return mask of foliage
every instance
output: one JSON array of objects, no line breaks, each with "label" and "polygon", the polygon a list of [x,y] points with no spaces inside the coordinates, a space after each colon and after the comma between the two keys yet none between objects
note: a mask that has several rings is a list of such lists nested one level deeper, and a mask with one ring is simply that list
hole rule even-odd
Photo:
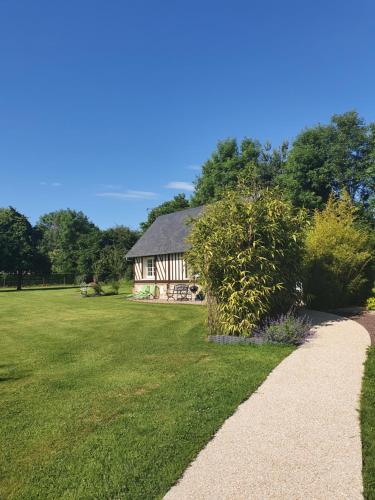
[{"label": "foliage", "polygon": [[52,272],[59,274],[80,276],[78,282],[92,279],[95,269],[100,269],[105,279],[119,279],[125,275],[128,270],[131,274],[131,266],[125,261],[125,254],[133,245],[139,237],[139,233],[123,226],[118,226],[101,231],[81,212],[77,212],[73,210],[60,210],[43,215],[36,226],[32,227],[25,216],[21,215],[14,208],[0,209],[1,229],[0,244],[0,270],[13,274],[17,273],[20,282],[25,273],[33,272],[45,276],[50,273],[52,266]]},{"label": "foliage", "polygon": [[368,354],[365,366],[362,388],[360,416],[361,424],[362,447],[363,463],[363,475],[364,497],[367,500],[373,500],[375,497],[375,346],[368,349]]},{"label": "foliage", "polygon": [[303,216],[302,212],[294,213],[292,206],[281,198],[277,192],[268,189],[254,193],[227,193],[222,200],[207,207],[202,217],[194,222],[190,238],[192,248],[187,254],[187,261],[195,273],[199,274],[201,284],[208,293],[209,319],[209,333],[248,336],[265,316],[287,311],[297,298],[296,284],[300,278],[302,255],[302,230]]},{"label": "foliage", "polygon": [[371,297],[367,299],[366,306],[368,310],[375,311],[375,297]]},{"label": "foliage", "polygon": [[102,292],[102,287],[100,283],[96,282],[92,282],[88,284],[88,292],[90,292],[90,288],[92,290],[94,295],[100,295]]},{"label": "foliage", "polygon": [[135,243],[139,237],[139,232],[124,226],[118,226],[102,231],[100,243],[101,249],[99,256],[94,267],[94,271],[98,278],[105,281],[112,280],[119,280],[125,276],[132,272],[132,264],[125,259],[126,254]]},{"label": "foliage", "polygon": [[117,226],[101,231],[101,237],[100,244],[102,248],[109,246],[113,246],[122,250],[124,254],[135,244],[139,237],[139,232],[122,225],[117,225]]},{"label": "foliage", "polygon": [[259,141],[248,138],[243,139],[239,148],[235,139],[231,138],[219,142],[210,159],[204,163],[201,174],[196,181],[195,192],[192,198],[192,202],[195,206],[209,203],[220,200],[226,190],[235,189],[239,183],[244,183],[248,186],[274,186],[277,177],[281,172],[286,159],[288,146],[286,142],[282,144],[281,148],[272,150],[271,144],[266,143],[262,146]]},{"label": "foliage", "polygon": [[306,299],[311,306],[319,309],[327,309],[342,306],[362,303],[368,295],[372,282],[371,275],[372,255],[369,238],[365,230],[356,226],[355,208],[348,195],[344,193],[342,199],[337,199],[331,196],[325,209],[315,213],[312,224],[307,232],[306,245],[304,291]]},{"label": "foliage", "polygon": [[353,202],[357,204],[369,219],[375,215],[373,209],[374,203],[375,169],[375,124],[366,125],[356,112],[352,111],[339,115],[334,115],[328,125],[320,125],[304,130],[295,140],[289,154],[284,173],[281,178],[283,184],[294,204],[312,209],[321,208],[326,204],[331,193],[339,195],[346,191]]},{"label": "foliage", "polygon": [[120,280],[125,274],[127,263],[126,265],[125,255],[123,251],[117,247],[113,246],[106,246],[101,252],[99,258],[96,262],[94,266],[94,272],[97,278],[97,279],[105,281],[112,280]]},{"label": "foliage", "polygon": [[375,123],[367,124],[354,110],[340,115],[333,115],[329,124],[307,128],[298,135],[289,152],[286,140],[279,148],[272,149],[269,143],[262,144],[256,140],[244,138],[239,147],[236,139],[231,138],[219,142],[210,159],[204,163],[201,174],[196,181],[192,202],[194,206],[210,203],[221,199],[226,190],[237,188],[238,184],[251,188],[282,187],[285,193],[295,206],[310,209],[323,208],[332,192],[339,196],[345,189],[359,209],[358,215],[369,225],[374,227],[375,207]]},{"label": "foliage", "polygon": [[85,276],[86,278],[91,279],[94,273],[95,264],[99,258],[100,252],[100,239],[101,233],[98,228],[95,227],[86,234],[78,235],[77,244],[76,272],[80,274]]},{"label": "foliage", "polygon": [[109,284],[110,288],[110,292],[114,294],[114,295],[118,295],[119,293],[120,285],[120,281],[112,280]]},{"label": "foliage", "polygon": [[101,288],[102,292],[101,291],[101,295],[108,296],[114,295],[118,295],[121,287],[121,283],[122,282],[114,280],[104,284]]},{"label": "foliage", "polygon": [[127,266],[125,255],[139,237],[139,233],[124,226],[118,226],[101,231],[90,221],[85,214],[68,209],[49,213],[41,217],[37,226],[42,236],[40,247],[43,252],[48,255],[51,260],[53,271],[77,274],[84,280],[91,279],[94,274],[100,275],[100,279],[119,279],[124,276]]},{"label": "foliage", "polygon": [[104,300],[77,300],[76,291],[32,291],[22,294],[0,293],[0,310],[6,319],[0,321],[0,447],[0,489],[2,498],[45,499],[69,498],[74,499],[161,499],[190,463],[242,401],[252,394],[281,360],[293,350],[290,346],[271,345],[243,348],[235,346],[226,348],[205,342],[204,307],[177,305],[152,305],[124,301],[117,297],[109,297]]},{"label": "foliage", "polygon": [[260,333],[261,337],[268,342],[271,342],[297,345],[303,343],[310,334],[311,324],[307,318],[294,315],[290,313],[280,315],[275,319],[267,320]]},{"label": "foliage", "polygon": [[184,193],[180,193],[171,200],[164,202],[158,206],[149,211],[147,221],[141,223],[140,227],[143,233],[150,227],[157,217],[171,213],[188,208],[189,208],[190,204]]},{"label": "foliage", "polygon": [[37,227],[42,236],[41,240],[40,247],[44,254],[48,255],[52,265],[52,272],[91,275],[93,263],[96,259],[99,249],[100,231],[82,212],[78,212],[68,209],[48,213],[40,217]]},{"label": "foliage", "polygon": [[28,272],[32,271],[37,268],[49,271],[48,261],[37,251],[38,232],[34,230],[27,218],[13,208],[0,208],[0,271],[12,273],[17,275],[17,289],[21,290],[23,276]]}]

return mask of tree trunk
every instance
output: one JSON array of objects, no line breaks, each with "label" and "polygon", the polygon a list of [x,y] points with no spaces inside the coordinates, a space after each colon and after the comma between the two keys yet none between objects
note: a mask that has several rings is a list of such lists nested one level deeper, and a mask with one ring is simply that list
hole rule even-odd
[{"label": "tree trunk", "polygon": [[208,314],[208,331],[209,335],[216,335],[220,334],[219,329],[219,325],[217,311],[217,304],[216,300],[212,294],[211,294],[209,289],[207,289],[206,294]]},{"label": "tree trunk", "polygon": [[22,270],[18,270],[17,273],[17,291],[20,291],[22,288],[22,282],[23,272]]}]

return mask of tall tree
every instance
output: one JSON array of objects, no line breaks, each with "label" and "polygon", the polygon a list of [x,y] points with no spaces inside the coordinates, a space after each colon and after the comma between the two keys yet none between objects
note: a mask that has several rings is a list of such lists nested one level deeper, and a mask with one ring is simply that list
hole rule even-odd
[{"label": "tall tree", "polygon": [[[197,179],[195,185],[195,192],[192,198],[192,202],[195,206],[205,204],[211,201],[215,201],[221,197],[224,189],[229,189],[237,184],[240,172],[242,167],[237,142],[235,138],[230,138],[223,141],[219,141],[215,150],[212,154],[210,159],[205,162],[202,168],[202,173]],[[249,153],[254,159],[260,154],[255,144],[253,144],[253,148]]]},{"label": "tall tree", "polygon": [[113,246],[106,246],[101,251],[98,259],[95,263],[94,268],[95,274],[97,279],[101,281],[118,281],[125,276],[126,271],[128,267],[123,253],[119,247]]},{"label": "tall tree", "polygon": [[352,201],[367,213],[374,201],[375,173],[375,124],[366,125],[365,121],[354,111],[350,111],[341,115],[334,115],[328,125],[320,125],[305,130],[296,138],[290,151],[284,173],[281,180],[287,192],[296,206],[304,206],[309,209],[322,208],[327,202],[331,193],[340,194],[344,191],[348,192]]},{"label": "tall tree", "polygon": [[91,279],[94,274],[94,267],[96,262],[100,256],[101,244],[100,246],[101,238],[101,231],[95,226],[92,230],[87,233],[82,234],[78,237],[76,255],[77,255],[76,262],[76,269],[75,274],[85,279]]},{"label": "tall tree", "polygon": [[100,237],[100,230],[81,212],[68,209],[64,210],[60,210],[46,214],[40,217],[37,227],[42,235],[40,247],[43,252],[49,256],[52,264],[52,270],[59,273],[88,274],[92,273],[92,266],[99,248],[98,244]]},{"label": "tall tree", "polygon": [[250,138],[243,138],[239,148],[236,139],[230,138],[223,141],[219,141],[215,150],[212,154],[210,159],[205,162],[202,168],[202,173],[197,179],[195,185],[195,192],[191,200],[194,206],[205,204],[221,199],[225,191],[237,188],[239,183],[252,188],[256,186],[261,188],[274,186],[277,178],[282,171],[286,158],[288,146],[285,141],[279,149],[272,149],[271,143],[267,142],[263,145],[258,141]]},{"label": "tall tree", "polygon": [[118,226],[102,231],[101,235],[100,246],[101,248],[99,256],[95,264],[95,271],[99,280],[118,280],[122,277],[127,274],[127,271],[132,269],[131,264],[126,261],[125,256],[128,251],[135,243],[139,237],[140,233],[124,226]]},{"label": "tall tree", "polygon": [[108,246],[114,246],[120,249],[123,253],[125,255],[130,248],[135,244],[139,237],[139,232],[122,225],[119,225],[114,227],[106,229],[101,232],[101,239],[100,243],[102,248]]},{"label": "tall tree", "polygon": [[147,221],[141,223],[140,227],[143,232],[147,230],[155,220],[157,217],[184,209],[189,208],[190,204],[184,193],[180,193],[171,200],[165,202],[152,209],[148,214]]},{"label": "tall tree", "polygon": [[17,274],[17,290],[21,290],[23,277],[28,272],[36,270],[46,270],[48,263],[37,251],[37,244],[38,234],[34,229],[26,217],[11,207],[0,209],[0,270],[7,272]]},{"label": "tall tree", "polygon": [[239,175],[238,182],[245,187],[252,189],[257,189],[272,188],[278,186],[278,180],[283,172],[286,163],[288,152],[288,142],[284,141],[279,148],[272,148],[271,143],[267,141],[262,147],[258,141],[260,151],[259,156],[255,159],[247,156],[247,144],[254,141],[245,138],[241,144],[241,156],[243,168]]}]

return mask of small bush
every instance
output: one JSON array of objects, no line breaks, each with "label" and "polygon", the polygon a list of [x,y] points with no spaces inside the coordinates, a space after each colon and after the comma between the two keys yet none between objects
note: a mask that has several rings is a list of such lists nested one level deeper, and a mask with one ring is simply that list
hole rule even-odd
[{"label": "small bush", "polygon": [[306,317],[298,317],[290,313],[282,315],[275,319],[267,321],[262,329],[259,333],[259,336],[263,338],[267,342],[272,342],[277,343],[298,345],[303,343],[310,334],[311,325]]},{"label": "small bush", "polygon": [[120,282],[116,280],[112,280],[114,281],[109,282],[105,289],[104,288],[105,295],[117,295],[119,294]]},{"label": "small bush", "polygon": [[92,282],[88,284],[89,290],[92,289],[94,293],[94,295],[100,295],[102,291],[102,289],[101,285],[97,282]]},{"label": "small bush", "polygon": [[330,198],[325,209],[315,213],[311,227],[307,232],[305,262],[304,292],[307,304],[313,308],[326,310],[346,306],[363,304],[370,291],[372,280],[373,258],[371,244],[367,231],[357,225],[356,210],[347,194],[340,199]]},{"label": "small bush", "polygon": [[367,303],[366,305],[368,310],[374,311],[375,309],[375,297],[370,297],[369,299],[368,297]]}]

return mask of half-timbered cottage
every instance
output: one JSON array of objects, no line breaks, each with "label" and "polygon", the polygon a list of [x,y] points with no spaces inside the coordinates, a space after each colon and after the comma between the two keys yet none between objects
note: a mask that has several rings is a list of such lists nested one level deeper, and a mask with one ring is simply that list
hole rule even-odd
[{"label": "half-timbered cottage", "polygon": [[165,215],[159,216],[135,244],[125,257],[133,260],[134,270],[134,292],[139,291],[144,284],[157,284],[160,298],[166,298],[168,288],[179,283],[191,283],[192,279],[184,258],[184,253],[188,250],[189,246],[187,239],[191,229],[190,220],[199,216],[204,207],[195,207]]}]

